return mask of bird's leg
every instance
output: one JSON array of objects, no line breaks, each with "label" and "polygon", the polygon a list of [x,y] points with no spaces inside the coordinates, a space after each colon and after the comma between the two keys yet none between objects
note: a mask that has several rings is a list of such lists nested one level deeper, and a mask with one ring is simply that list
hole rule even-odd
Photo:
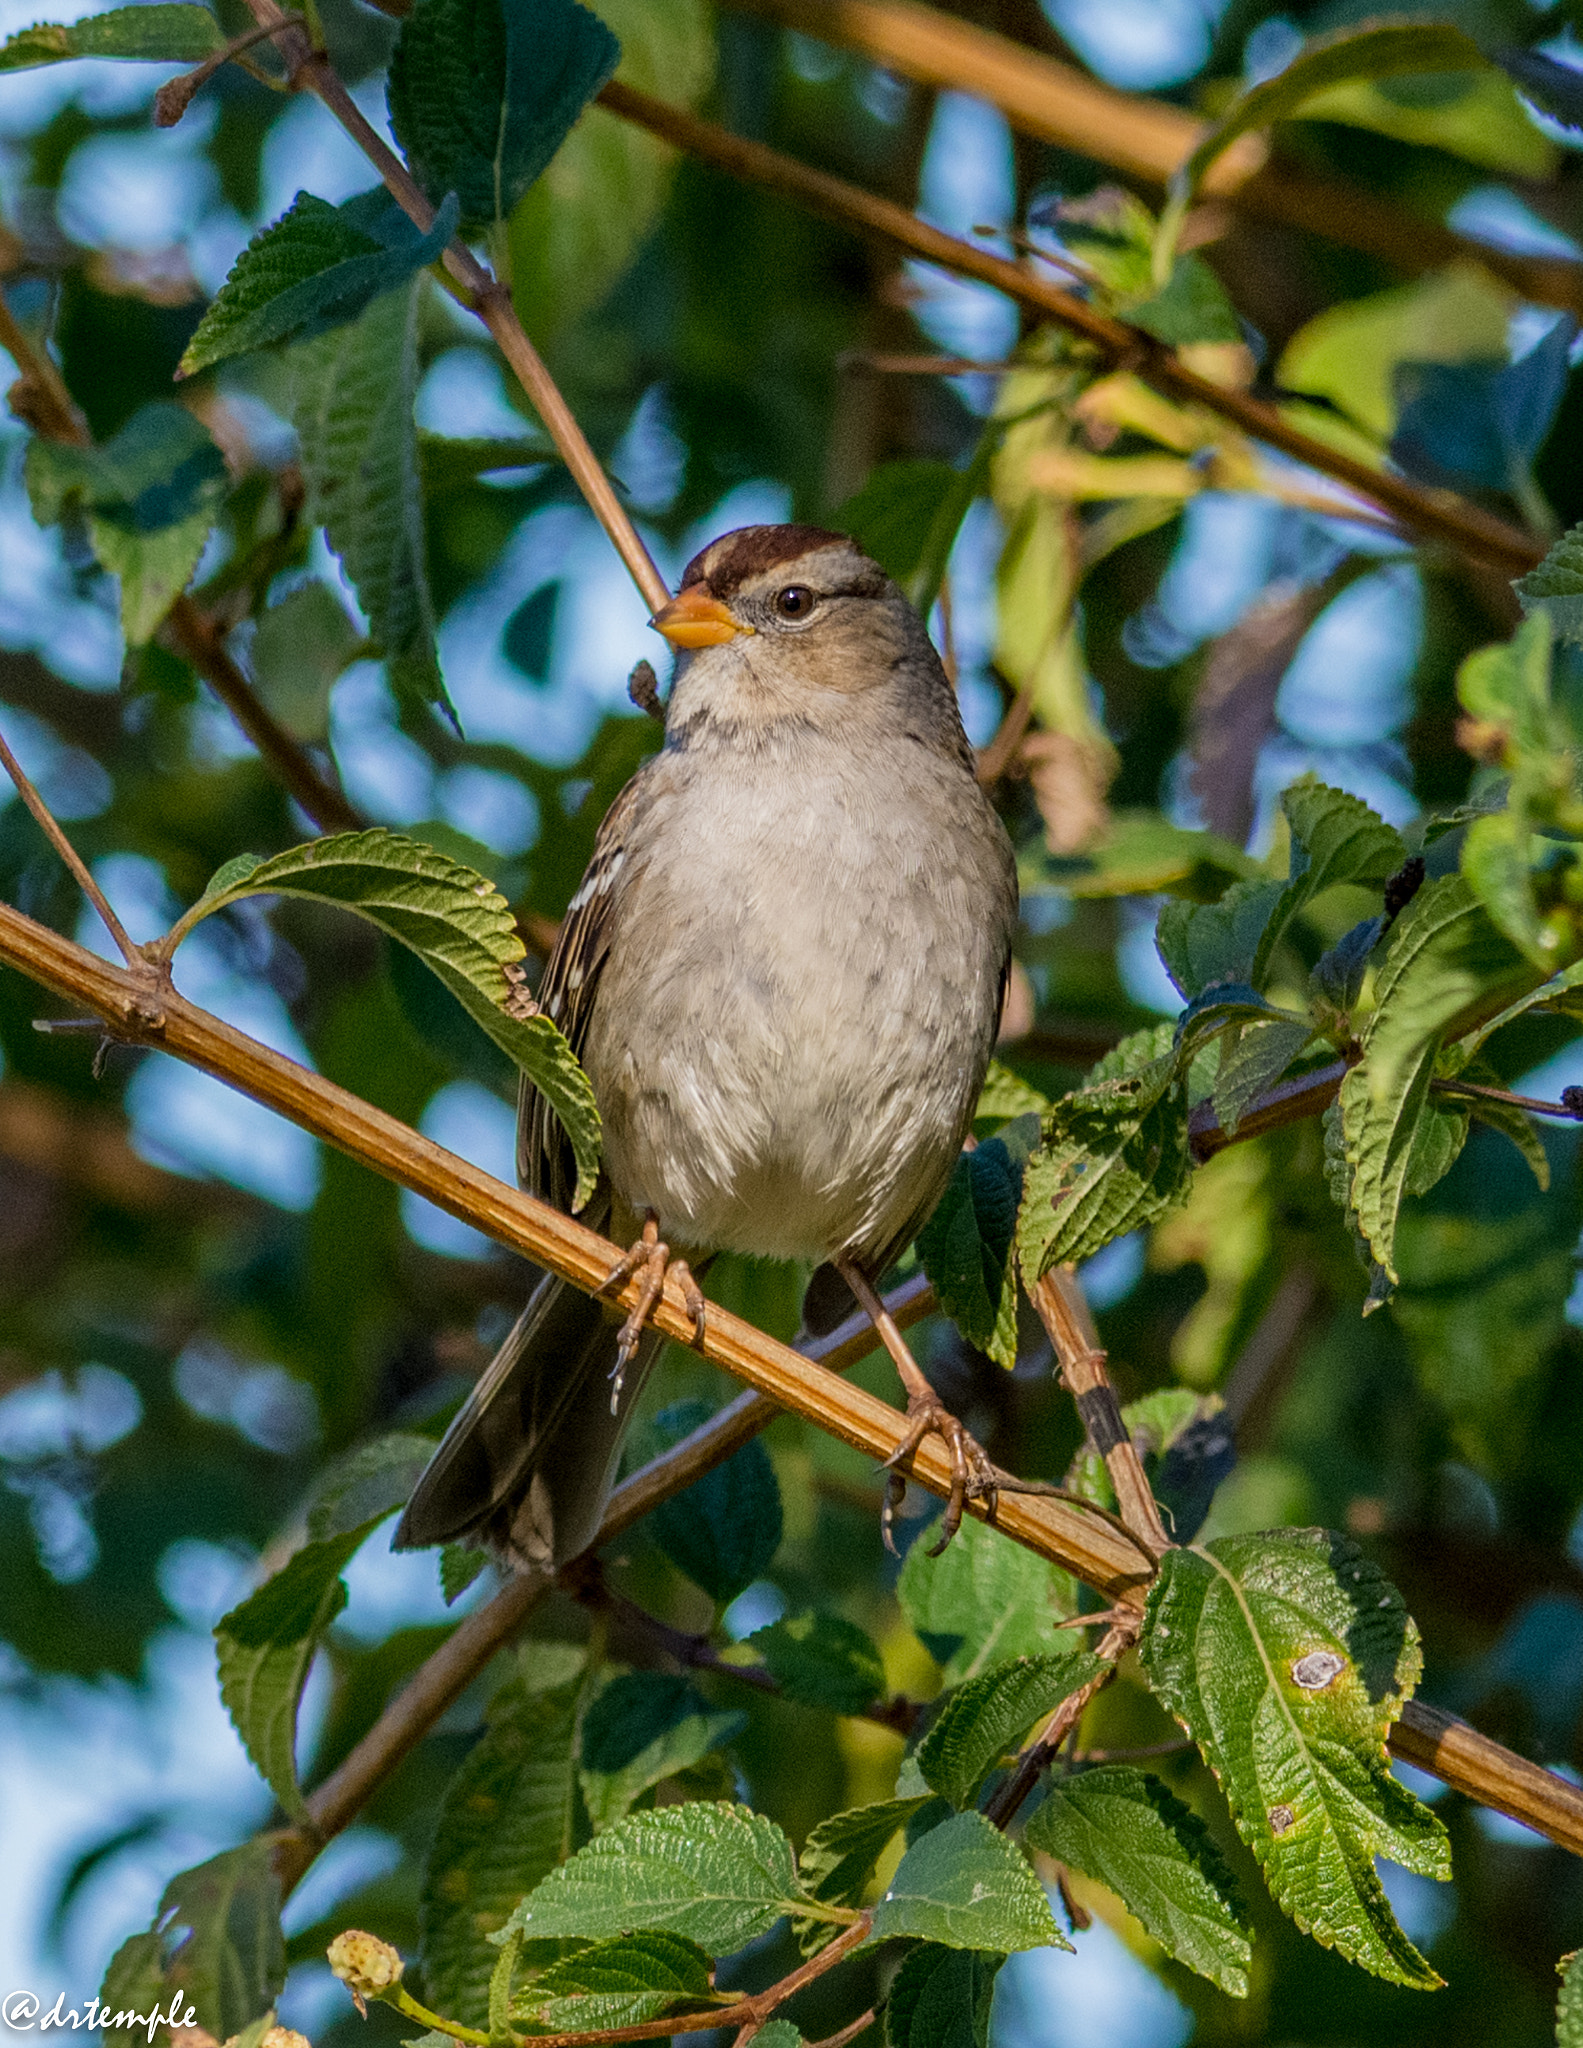
[{"label": "bird's leg", "polygon": [[832,1261],[867,1314],[896,1367],[907,1396],[907,1429],[902,1441],[884,1465],[890,1473],[882,1516],[882,1535],[887,1548],[895,1555],[892,1527],[894,1512],[905,1494],[905,1480],[898,1467],[910,1457],[930,1433],[941,1436],[951,1460],[952,1483],[943,1520],[941,1538],[928,1554],[938,1556],[949,1544],[959,1528],[968,1499],[988,1498],[992,1515],[998,1495],[998,1472],[978,1443],[939,1398],[911,1354],[897,1326],[870,1283],[849,1259],[838,1255]]},{"label": "bird's leg", "polygon": [[636,1273],[643,1273],[638,1296],[619,1333],[617,1359],[613,1375],[612,1414],[616,1411],[623,1380],[653,1309],[662,1292],[668,1274],[678,1282],[694,1325],[695,1341],[702,1343],[706,1325],[706,1301],[685,1260],[670,1258],[669,1248],[659,1237],[658,1215],[651,1208],[646,1214],[640,1237],[614,1266],[595,1294],[602,1297],[617,1294]]}]

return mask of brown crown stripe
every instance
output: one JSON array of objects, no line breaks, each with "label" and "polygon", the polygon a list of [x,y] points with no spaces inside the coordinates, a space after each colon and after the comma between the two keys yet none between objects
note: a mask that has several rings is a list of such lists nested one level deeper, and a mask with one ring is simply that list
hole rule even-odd
[{"label": "brown crown stripe", "polygon": [[719,600],[730,596],[748,580],[784,562],[790,562],[815,549],[833,545],[853,545],[847,536],[809,525],[791,524],[748,527],[724,535],[696,555],[683,572],[682,589],[701,583]]}]

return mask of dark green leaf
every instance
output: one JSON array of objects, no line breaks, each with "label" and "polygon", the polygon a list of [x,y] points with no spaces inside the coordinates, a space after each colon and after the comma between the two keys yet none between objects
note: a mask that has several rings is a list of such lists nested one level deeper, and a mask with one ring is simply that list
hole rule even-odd
[{"label": "dark green leaf", "polygon": [[510,1926],[530,1939],[600,1939],[645,1928],[673,1931],[716,1955],[731,1953],[764,1933],[799,1903],[796,1870],[790,1841],[773,1821],[736,1804],[692,1802],[633,1814],[608,1829],[542,1881],[511,1916]]},{"label": "dark green leaf", "polygon": [[300,191],[288,212],[256,235],[238,259],[182,355],[180,374],[185,375],[256,349],[313,336],[356,318],[378,297],[404,283],[416,271],[437,260],[456,230],[459,209],[454,194],[446,197],[428,234],[422,235],[382,186],[337,206]]},{"label": "dark green leaf", "polygon": [[941,1306],[971,1343],[1009,1371],[1016,1363],[1018,1290],[1011,1254],[1021,1190],[1020,1161],[1016,1161],[999,1138],[988,1140],[958,1158],[944,1196],[916,1240],[918,1256],[935,1287]]},{"label": "dark green leaf", "polygon": [[375,1521],[406,1502],[435,1449],[432,1439],[408,1432],[394,1432],[354,1448],[332,1464],[318,1482],[308,1517],[308,1535],[318,1543],[354,1532],[364,1533]]},{"label": "dark green leaf", "polygon": [[[880,1801],[834,1814],[810,1830],[798,1864],[803,1887],[813,1896],[829,1904],[857,1905],[880,1857],[893,1838],[930,1800],[924,1795]],[[827,1938],[832,1929],[822,1923],[807,1923]]]},{"label": "dark green leaf", "polygon": [[1249,983],[1268,921],[1284,892],[1284,885],[1270,880],[1249,880],[1233,884],[1215,903],[1198,904],[1174,898],[1162,907],[1156,929],[1156,948],[1175,985],[1189,1001],[1217,983]]},{"label": "dark green leaf", "polygon": [[1319,782],[1313,775],[1305,775],[1282,794],[1282,805],[1291,830],[1290,876],[1261,935],[1250,978],[1261,987],[1279,944],[1302,909],[1331,887],[1344,884],[1381,886],[1404,865],[1407,850],[1399,834],[1358,798]]},{"label": "dark green leaf", "polygon": [[1359,921],[1321,956],[1311,972],[1310,983],[1313,992],[1339,1012],[1348,1012],[1358,1002],[1369,959],[1384,930],[1385,921],[1382,915]]},{"label": "dark green leaf", "polygon": [[1043,1117],[1050,1108],[1050,1099],[997,1060],[991,1059],[975,1110],[975,1125],[986,1122],[1005,1123],[1031,1114]]},{"label": "dark green leaf", "polygon": [[397,691],[450,711],[434,645],[434,614],[427,578],[422,500],[413,409],[418,379],[417,321],[423,281],[420,275],[406,289],[383,292],[357,319],[295,346],[290,354],[291,416],[299,438],[309,520],[323,526],[330,546],[341,560]]},{"label": "dark green leaf", "polygon": [[458,1542],[447,1544],[441,1549],[440,1570],[442,1590],[447,1606],[453,1605],[491,1563],[489,1551]]},{"label": "dark green leaf", "polygon": [[1209,265],[1200,257],[1189,255],[1176,258],[1167,285],[1142,300],[1123,299],[1117,307],[1123,318],[1172,348],[1199,343],[1233,343],[1243,341],[1243,331],[1223,286]]},{"label": "dark green leaf", "polygon": [[703,1949],[675,1934],[647,1930],[593,1945],[553,1963],[518,1995],[513,2011],[546,2032],[603,2030],[644,2024],[677,2006],[708,2002],[713,1991],[711,1958]]},{"label": "dark green leaf", "polygon": [[168,1989],[182,1991],[197,2010],[198,2024],[220,2039],[237,2034],[273,2006],[285,1979],[285,1952],[280,1923],[280,1883],[268,1837],[258,1837],[173,1878],[161,1898],[158,1921],[169,1957],[165,1975]]},{"label": "dark green leaf", "polygon": [[931,1558],[926,1541],[913,1542],[896,1588],[906,1620],[945,1669],[947,1683],[958,1684],[1013,1656],[1036,1656],[1048,1647],[1052,1624],[1071,1617],[1076,1611],[1075,1587],[1071,1576],[982,1523],[969,1519],[941,1555]]},{"label": "dark green leaf", "polygon": [[463,220],[476,226],[504,220],[551,159],[589,101],[615,69],[621,47],[603,23],[575,0],[420,0],[404,20],[390,67],[388,91],[391,126],[420,185],[437,207],[447,193],[458,193]]},{"label": "dark green leaf", "polygon": [[28,449],[24,472],[36,519],[53,524],[71,504],[83,510],[93,551],[103,567],[121,579],[122,628],[130,646],[150,640],[189,580],[203,550],[226,489],[226,464],[207,431],[187,408],[167,401],[144,405],[109,443],[89,448],[34,437]]},{"label": "dark green leaf", "polygon": [[1384,1978],[1425,1989],[1441,1981],[1399,1929],[1373,1867],[1383,1855],[1424,1877],[1450,1878],[1448,1850],[1442,1824],[1390,1773],[1384,1738],[1416,1683],[1422,1663],[1417,1631],[1393,1588],[1349,1540],[1319,1530],[1284,1530],[1167,1553],[1151,1595],[1140,1653],[1152,1687],[1204,1751],[1276,1899],[1304,1931]]},{"label": "dark green leaf", "polygon": [[1224,1041],[1212,1099],[1216,1115],[1227,1134],[1234,1134],[1243,1115],[1270,1088],[1276,1084],[1314,1036],[1313,1026],[1306,1020],[1279,1018],[1249,1024]]},{"label": "dark green leaf", "polygon": [[520,978],[510,972],[525,951],[508,902],[484,876],[417,841],[379,827],[309,842],[249,867],[221,887],[221,875],[171,933],[177,943],[196,920],[248,895],[283,894],[336,903],[364,917],[417,954],[549,1102],[571,1139],[578,1166],[576,1207],[587,1201],[599,1169],[600,1125],[591,1085],[563,1036],[547,1016],[516,1014],[514,1001]]},{"label": "dark green leaf", "polygon": [[1543,612],[1557,636],[1572,645],[1583,645],[1583,525],[1576,526],[1560,538],[1537,567],[1518,580],[1514,587],[1526,613]]},{"label": "dark green leaf", "polygon": [[899,583],[925,615],[936,597],[941,577],[963,519],[985,482],[984,462],[978,458],[963,471],[940,460],[915,458],[884,463],[875,468],[862,488],[831,515],[833,528],[849,534]]},{"label": "dark green leaf", "polygon": [[153,4],[121,7],[68,24],[38,24],[18,31],[0,45],[0,73],[86,57],[129,59],[196,64],[223,47],[224,36],[213,13],[205,6],[155,0]]},{"label": "dark green leaf", "polygon": [[924,1943],[906,1956],[892,1981],[885,2005],[885,2033],[887,2048],[987,2048],[990,2012],[996,1979],[1003,1959],[999,1954],[957,1949]]},{"label": "dark green leaf", "polygon": [[917,1761],[926,1783],[960,1809],[971,1804],[987,1776],[1031,1728],[1104,1668],[1102,1659],[1074,1648],[1072,1652],[999,1664],[961,1685],[950,1695],[917,1752]]},{"label": "dark green leaf", "polygon": [[575,1744],[580,1687],[576,1682],[537,1692],[518,1680],[503,1687],[490,1703],[487,1730],[446,1788],[424,1874],[419,1912],[423,1972],[428,1996],[444,2015],[475,2026],[487,2023],[490,1979],[500,1952],[487,1938],[505,1925],[520,1899],[571,1853],[576,1797]]},{"label": "dark green leaf", "polygon": [[1104,1766],[1055,1781],[1048,1797],[1029,1820],[1025,1833],[1028,1844],[1101,1882],[1117,1894],[1165,1951],[1236,1997],[1246,1997],[1251,1954],[1246,1915],[1233,1878],[1202,1821],[1157,1778],[1126,1766]]},{"label": "dark green leaf", "polygon": [[614,1676],[593,1701],[584,1718],[580,1756],[582,1791],[596,1833],[620,1819],[642,1793],[666,1778],[691,1768],[711,1751],[736,1737],[747,1724],[741,1712],[715,1712],[685,1677],[647,1673]]},{"label": "dark green leaf", "polygon": [[1009,1953],[1042,1946],[1070,1947],[1058,1929],[1044,1891],[1018,1849],[979,1813],[960,1813],[922,1836],[909,1848],[874,1915],[875,1940],[907,1936],[953,1948]]},{"label": "dark green leaf", "polygon": [[134,2048],[135,2043],[147,2044],[146,2016],[158,2006],[168,2007],[164,1970],[164,1945],[157,1927],[128,1937],[117,1949],[108,1966],[98,1995],[104,2013],[102,2038],[105,2048]]},{"label": "dark green leaf", "polygon": [[[780,1545],[783,1527],[781,1495],[772,1463],[762,1444],[755,1439],[681,1494],[661,1503],[646,1523],[665,1556],[717,1602],[730,1602],[767,1569]],[[677,1442],[709,1417],[704,1404],[683,1403],[664,1411],[656,1423],[666,1443]]]},{"label": "dark green leaf", "polygon": [[810,1612],[783,1618],[754,1632],[745,1640],[757,1650],[787,1699],[843,1715],[856,1714],[886,1693],[885,1671],[879,1652],[866,1632],[837,1614]]}]

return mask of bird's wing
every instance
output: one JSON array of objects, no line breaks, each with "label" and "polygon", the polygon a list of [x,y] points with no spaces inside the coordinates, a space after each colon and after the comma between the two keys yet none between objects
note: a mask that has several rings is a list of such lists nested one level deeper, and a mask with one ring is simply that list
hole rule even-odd
[{"label": "bird's wing", "polygon": [[[643,769],[623,787],[599,828],[588,867],[568,909],[536,995],[539,1006],[562,1031],[576,1056],[582,1057],[600,976],[610,946],[616,886],[629,868],[629,834],[643,803]],[[541,1094],[524,1077],[519,1098],[517,1173],[522,1187],[562,1209],[569,1211],[576,1182],[575,1161],[561,1126]]]}]

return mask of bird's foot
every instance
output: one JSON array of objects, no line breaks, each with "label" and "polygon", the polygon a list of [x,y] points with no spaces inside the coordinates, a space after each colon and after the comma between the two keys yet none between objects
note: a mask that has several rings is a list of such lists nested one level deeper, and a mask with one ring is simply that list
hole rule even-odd
[{"label": "bird's foot", "polygon": [[908,1393],[906,1434],[883,1466],[889,1474],[882,1516],[882,1536],[887,1549],[896,1554],[892,1528],[894,1514],[905,1495],[905,1479],[898,1467],[911,1457],[926,1436],[936,1434],[943,1440],[951,1460],[952,1482],[938,1542],[927,1552],[931,1557],[940,1556],[958,1532],[968,1500],[986,1498],[992,1518],[998,1499],[1001,1476],[979,1444],[932,1390]]},{"label": "bird's foot", "polygon": [[611,1270],[595,1293],[602,1297],[616,1295],[638,1272],[642,1274],[638,1296],[619,1333],[616,1365],[613,1372],[612,1413],[616,1411],[624,1378],[668,1275],[677,1281],[694,1324],[694,1341],[702,1344],[706,1326],[706,1301],[685,1260],[671,1258],[668,1246],[659,1238],[658,1218],[650,1211],[639,1238]]}]

